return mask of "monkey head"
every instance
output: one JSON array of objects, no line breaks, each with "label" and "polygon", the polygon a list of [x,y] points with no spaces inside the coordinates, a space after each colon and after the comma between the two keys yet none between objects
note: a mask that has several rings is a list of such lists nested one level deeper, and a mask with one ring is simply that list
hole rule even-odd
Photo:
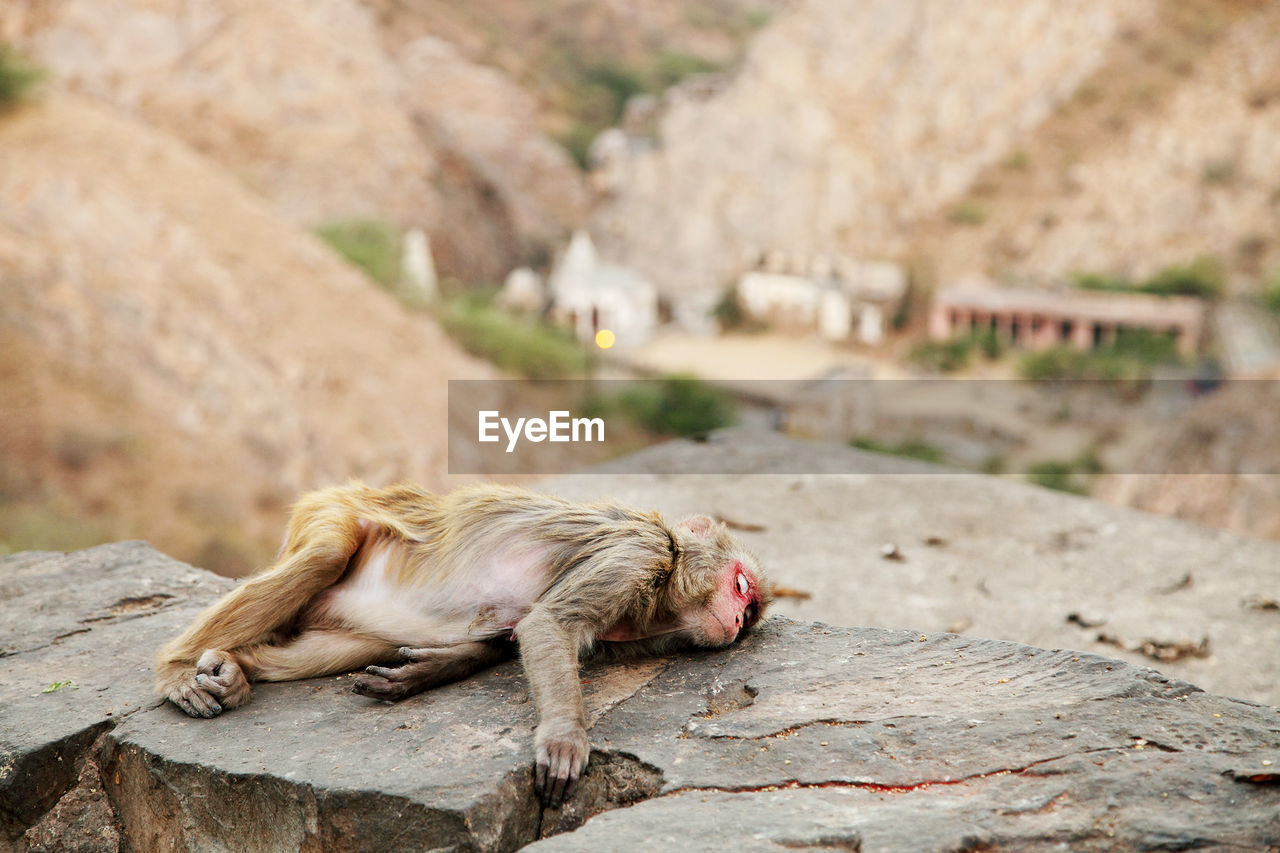
[{"label": "monkey head", "polygon": [[697,646],[720,647],[729,645],[758,622],[772,598],[772,587],[760,568],[757,559],[729,534],[725,525],[701,514],[682,521],[671,529],[674,568],[668,583],[667,611],[676,615],[680,634]]}]

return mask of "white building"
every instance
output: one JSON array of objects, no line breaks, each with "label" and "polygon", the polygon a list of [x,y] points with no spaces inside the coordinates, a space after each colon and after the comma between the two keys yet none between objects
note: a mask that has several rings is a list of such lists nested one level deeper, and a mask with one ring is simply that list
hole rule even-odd
[{"label": "white building", "polygon": [[796,328],[815,328],[828,340],[839,341],[855,339],[870,345],[878,345],[884,340],[886,316],[892,316],[906,295],[907,279],[905,270],[899,265],[885,262],[844,262],[837,264],[811,265],[819,274],[808,274],[778,270],[779,262],[770,261],[768,270],[755,270],[744,273],[737,285],[737,294],[744,311],[754,318]]},{"label": "white building", "polygon": [[546,303],[546,290],[541,277],[537,272],[527,267],[518,267],[511,270],[505,279],[504,284],[496,299],[498,306],[508,311],[527,312],[540,312]]},{"label": "white building", "polygon": [[658,321],[658,301],[656,288],[633,269],[619,265],[602,263],[590,238],[585,232],[579,231],[574,234],[568,247],[551,274],[549,284],[553,317],[570,325],[579,339],[585,342],[593,341],[598,331],[607,329],[613,332],[618,346],[636,345],[645,342],[653,333]]}]

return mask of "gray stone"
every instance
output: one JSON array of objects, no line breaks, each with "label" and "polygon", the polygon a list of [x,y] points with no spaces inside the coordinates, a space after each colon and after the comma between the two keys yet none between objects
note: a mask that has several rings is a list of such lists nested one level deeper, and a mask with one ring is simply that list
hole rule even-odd
[{"label": "gray stone", "polygon": [[151,691],[151,665],[156,649],[191,619],[198,608],[231,586],[231,582],[165,557],[143,542],[125,542],[74,553],[19,554],[0,561],[0,840],[20,834],[56,803],[78,777],[77,762],[102,734],[127,716],[158,703]]},{"label": "gray stone", "polygon": [[[782,598],[773,612],[837,625],[873,625],[933,632],[948,630],[1051,648],[1076,648],[1151,666],[1217,693],[1280,706],[1280,612],[1248,607],[1249,596],[1280,598],[1280,543],[1260,541],[1044,489],[1012,479],[971,474],[820,442],[736,429],[713,435],[707,442],[672,441],[614,461],[589,472],[556,478],[544,486],[575,500],[609,496],[662,511],[670,519],[705,511],[750,528],[738,532],[779,583],[812,595],[807,599]],[[1143,653],[1169,643],[1196,650],[1207,637],[1208,656],[1158,660]],[[1106,621],[1089,629],[1067,619],[1072,613]],[[884,559],[882,547],[893,543],[900,559]],[[1114,637],[1124,649],[1098,638]]]},{"label": "gray stone", "polygon": [[1102,657],[964,636],[877,628],[838,628],[775,617],[730,650],[584,668],[583,681],[594,749],[587,772],[564,808],[543,810],[534,795],[531,770],[534,710],[517,663],[393,705],[351,695],[349,675],[257,687],[251,704],[211,720],[194,720],[149,694],[153,650],[231,584],[131,542],[68,555],[20,555],[0,561],[0,620],[11,637],[0,684],[0,849],[157,850],[511,850],[540,839],[545,847],[723,849],[975,849],[1004,846],[1032,849],[1169,849],[1235,845],[1252,849],[1280,845],[1280,714],[1274,708],[1213,696],[1158,672]]}]

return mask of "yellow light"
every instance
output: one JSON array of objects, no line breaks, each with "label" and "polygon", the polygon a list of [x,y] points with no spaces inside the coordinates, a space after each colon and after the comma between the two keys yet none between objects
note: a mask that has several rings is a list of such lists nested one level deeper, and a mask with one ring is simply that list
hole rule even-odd
[{"label": "yellow light", "polygon": [[615,335],[610,329],[600,329],[595,336],[595,342],[598,347],[606,350],[612,347],[615,343]]}]

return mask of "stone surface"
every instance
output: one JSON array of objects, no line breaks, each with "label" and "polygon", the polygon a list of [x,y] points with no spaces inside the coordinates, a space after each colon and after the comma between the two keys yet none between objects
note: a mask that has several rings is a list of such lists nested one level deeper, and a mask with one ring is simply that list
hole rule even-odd
[{"label": "stone surface", "polygon": [[[714,435],[709,443],[672,442],[614,461],[588,473],[559,477],[546,487],[576,500],[607,495],[659,510],[670,519],[704,511],[759,530],[738,531],[779,583],[812,596],[779,600],[775,613],[842,625],[875,625],[932,632],[947,630],[1045,647],[1080,649],[1151,666],[1214,692],[1280,706],[1280,611],[1250,608],[1251,597],[1280,600],[1280,546],[1047,490],[1010,479],[969,474],[826,443],[737,430]],[[1135,649],[1145,642],[1198,644],[1207,637],[1208,656],[1158,661]],[[900,559],[883,558],[885,545],[896,545]],[[1068,620],[1079,615],[1090,628]]]},{"label": "stone surface", "polygon": [[230,587],[231,582],[163,556],[144,543],[132,542],[105,546],[72,554],[19,554],[0,563],[0,751],[0,841],[34,824],[78,779],[80,762],[98,736],[126,717],[157,702],[150,688],[152,659],[157,647],[194,616],[194,606]]},{"label": "stone surface", "polygon": [[[347,676],[257,687],[253,703],[212,720],[193,720],[150,696],[149,658],[157,645],[230,583],[171,560],[140,543],[120,543],[70,555],[26,553],[0,561],[0,625],[32,624],[30,640],[8,638],[0,695],[0,848],[133,849],[510,850],[549,835],[546,846],[610,849],[666,843],[683,848],[977,849],[986,846],[1158,849],[1235,845],[1254,849],[1280,844],[1280,714],[1273,708],[1217,697],[1159,673],[1097,656],[954,635],[770,620],[730,650],[584,668],[583,681],[595,750],[579,790],[563,809],[541,810],[534,796],[530,769],[533,707],[517,663],[392,706],[349,694]],[[64,680],[75,684],[46,694],[43,688]]]}]

